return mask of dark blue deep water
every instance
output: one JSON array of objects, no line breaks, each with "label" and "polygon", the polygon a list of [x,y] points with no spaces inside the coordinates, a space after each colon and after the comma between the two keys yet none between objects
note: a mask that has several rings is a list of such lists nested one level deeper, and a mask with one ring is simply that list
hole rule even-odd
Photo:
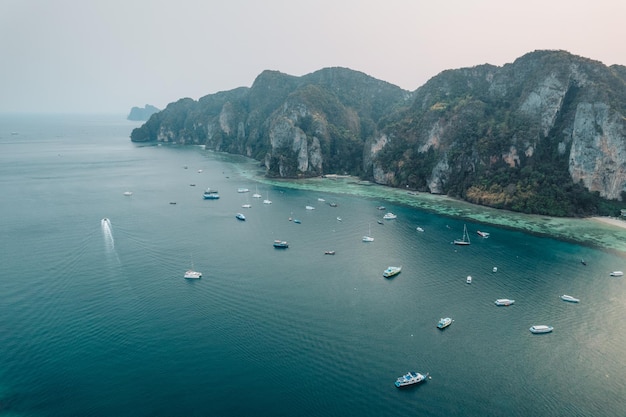
[{"label": "dark blue deep water", "polygon": [[[608,271],[626,269],[625,258],[613,252],[468,222],[472,245],[462,248],[449,243],[461,236],[464,222],[380,200],[281,187],[254,180],[258,165],[249,161],[206,151],[198,147],[142,146],[130,142],[129,133],[137,125],[118,116],[0,116],[0,416],[620,416],[626,413],[626,279],[609,277]],[[431,381],[399,391],[392,382],[408,370],[431,373]],[[532,335],[528,329],[532,324],[549,324],[556,329],[549,335]],[[403,265],[403,273],[387,281],[381,274],[388,265]],[[207,202],[200,195],[207,186],[219,190],[221,199]],[[380,226],[379,204],[399,217]],[[190,282],[181,276],[192,265],[205,276]],[[449,316],[455,322],[443,332],[435,328],[439,318]],[[284,251],[272,248],[273,239],[287,240],[291,246]],[[495,307],[497,297],[517,300],[512,307]],[[581,298],[579,305],[560,301],[561,293]],[[268,206],[251,196],[256,190],[274,203]],[[370,229],[375,241],[368,244],[360,240]],[[476,229],[490,231],[488,240],[477,237]],[[236,212],[245,212],[246,222],[236,221]],[[239,187],[249,187],[250,193],[236,193]],[[466,275],[473,275],[473,284],[465,284]],[[324,255],[324,250],[336,250],[336,256]],[[110,228],[100,221],[109,217]]]}]

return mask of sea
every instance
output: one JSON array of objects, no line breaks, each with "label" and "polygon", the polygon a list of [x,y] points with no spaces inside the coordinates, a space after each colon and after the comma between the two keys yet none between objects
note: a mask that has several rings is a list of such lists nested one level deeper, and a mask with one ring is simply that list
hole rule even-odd
[{"label": "sea", "polygon": [[[348,177],[332,177],[298,181],[268,180],[258,161],[211,151],[202,147],[131,143],[129,134],[139,123],[125,120],[124,115],[3,115],[0,123],[0,416],[85,416],[619,416],[626,415],[626,277],[611,277],[610,271],[626,270],[625,232],[583,219],[551,227],[554,220],[459,205],[449,199],[383,187]],[[393,382],[409,370],[429,374],[428,381],[398,390]],[[555,327],[551,334],[533,335],[528,328],[539,323]],[[471,238],[470,246],[452,245],[466,226]],[[382,277],[384,268],[402,265],[402,272],[389,280]],[[208,188],[220,191],[220,200],[204,200],[201,193]],[[202,279],[186,280],[182,276],[190,267],[203,273]],[[442,316],[454,319],[444,331],[435,327]],[[498,298],[515,299],[509,308],[494,305]],[[273,240],[287,240],[289,249],[274,249]],[[593,234],[612,237],[610,243],[599,245]],[[563,293],[580,299],[579,304],[561,301]],[[381,220],[387,211],[398,215],[395,220]],[[239,211],[246,216],[245,222],[234,218]],[[361,241],[369,233],[374,242]],[[481,239],[478,230],[491,234]]]}]

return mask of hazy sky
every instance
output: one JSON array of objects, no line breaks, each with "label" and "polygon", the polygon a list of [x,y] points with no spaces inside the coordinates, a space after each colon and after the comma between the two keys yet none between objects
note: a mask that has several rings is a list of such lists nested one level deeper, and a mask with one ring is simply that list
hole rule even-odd
[{"label": "hazy sky", "polygon": [[327,67],[347,67],[413,91],[441,71],[489,63],[500,66],[536,49],[561,49],[611,65],[626,64],[626,0],[427,0],[170,0],[0,0],[0,112],[101,112],[126,114],[132,106],[154,105],[161,108],[182,97],[200,98],[205,95],[242,86],[250,86],[262,71],[268,69],[299,76]]}]

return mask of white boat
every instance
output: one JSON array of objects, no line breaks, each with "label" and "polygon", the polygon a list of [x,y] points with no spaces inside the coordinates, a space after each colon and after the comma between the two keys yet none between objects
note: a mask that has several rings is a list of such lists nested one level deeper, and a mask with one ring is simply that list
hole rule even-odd
[{"label": "white boat", "polygon": [[509,306],[513,304],[514,304],[515,300],[507,299],[497,299],[494,303],[498,306]]},{"label": "white boat", "polygon": [[245,193],[249,192],[249,189],[247,188],[238,188],[237,191],[239,193]]},{"label": "white boat", "polygon": [[387,212],[383,217],[383,219],[388,220],[396,219],[397,217],[398,216],[390,212]]},{"label": "white boat", "polygon": [[621,271],[614,271],[610,273],[610,276],[614,277],[623,276],[623,272]]},{"label": "white boat", "polygon": [[342,221],[342,218],[341,217],[337,217],[336,220],[340,222]]},{"label": "white boat", "polygon": [[497,273],[498,268],[497,267],[493,267],[492,271],[495,273],[496,271]]},{"label": "white boat", "polygon": [[363,236],[362,241],[365,242],[373,242],[375,238],[371,237],[371,223],[369,227],[368,235]]},{"label": "white boat", "polygon": [[399,388],[402,387],[416,384],[424,381],[429,378],[429,373],[423,374],[417,372],[408,372],[408,373],[398,378],[395,382],[395,386]]},{"label": "white boat", "polygon": [[252,196],[254,198],[260,198],[262,197],[261,194],[258,193],[258,188],[257,186],[256,191]]},{"label": "white boat", "polygon": [[483,232],[478,230],[477,233],[480,236],[484,238],[486,238],[490,236],[490,233],[486,232]]},{"label": "white boat", "polygon": [[402,267],[393,266],[389,266],[384,270],[383,275],[385,278],[389,278],[394,276],[400,273],[402,269]]},{"label": "white boat", "polygon": [[246,220],[246,217],[241,213],[237,213],[235,217],[239,220],[244,221]]},{"label": "white boat", "polygon": [[202,274],[202,273],[197,271],[191,270],[185,271],[184,278],[189,279],[197,279],[201,278]]},{"label": "white boat", "polygon": [[424,232],[424,229],[423,228],[418,226],[416,229],[418,232]]},{"label": "white boat", "polygon": [[131,196],[133,193],[130,191],[126,191],[122,194],[125,196]]},{"label": "white boat", "polygon": [[251,208],[251,204],[244,204],[243,203],[242,208]]},{"label": "white boat", "polygon": [[466,279],[466,283],[469,284],[473,283],[472,282],[472,277],[468,275]]},{"label": "white boat", "polygon": [[572,296],[563,294],[565,295],[561,295],[560,298],[564,301],[575,303],[578,303],[580,300]]},{"label": "white boat", "polygon": [[216,200],[220,198],[219,192],[217,190],[213,190],[209,188],[207,188],[203,193],[203,198],[207,200]]},{"label": "white boat", "polygon": [[325,202],[325,199],[323,198],[318,198],[317,200],[321,202]]},{"label": "white boat", "polygon": [[466,225],[464,225],[464,230],[463,235],[461,240],[455,240],[452,242],[456,245],[470,245],[470,240],[469,235],[467,231]]},{"label": "white boat", "polygon": [[529,330],[533,333],[536,334],[549,333],[553,331],[553,327],[552,326],[544,325],[532,325]]},{"label": "white boat", "polygon": [[452,324],[452,319],[448,317],[444,318],[441,318],[437,325],[437,328],[442,329],[446,328],[447,327]]},{"label": "white boat", "polygon": [[268,194],[267,198],[263,200],[263,204],[270,205],[268,204],[272,204],[272,202],[269,198],[269,191]]},{"label": "white boat", "polygon": [[315,207],[308,205],[304,207],[306,208],[304,209],[309,210],[315,210]]}]

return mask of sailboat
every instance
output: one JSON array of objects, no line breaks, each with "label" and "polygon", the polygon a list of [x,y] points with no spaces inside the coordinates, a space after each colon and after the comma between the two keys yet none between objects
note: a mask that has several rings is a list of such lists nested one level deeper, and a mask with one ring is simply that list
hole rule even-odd
[{"label": "sailboat", "polygon": [[184,275],[184,278],[189,279],[198,279],[202,277],[202,273],[194,270],[193,263],[193,259],[191,260],[192,268],[186,271]]},{"label": "sailboat", "polygon": [[452,242],[456,245],[470,245],[470,240],[469,235],[467,231],[466,225],[464,225],[464,229],[463,236],[461,240],[455,240]]},{"label": "sailboat", "polygon": [[365,242],[373,242],[375,238],[371,237],[371,225],[370,223],[368,231],[368,235],[363,236],[362,241]]},{"label": "sailboat", "polygon": [[257,185],[255,193],[251,196],[254,198],[260,198],[262,197],[261,194],[258,193],[258,187]]},{"label": "sailboat", "polygon": [[272,204],[272,202],[269,198],[269,190],[267,196],[267,197],[264,201],[263,199],[263,204]]}]

